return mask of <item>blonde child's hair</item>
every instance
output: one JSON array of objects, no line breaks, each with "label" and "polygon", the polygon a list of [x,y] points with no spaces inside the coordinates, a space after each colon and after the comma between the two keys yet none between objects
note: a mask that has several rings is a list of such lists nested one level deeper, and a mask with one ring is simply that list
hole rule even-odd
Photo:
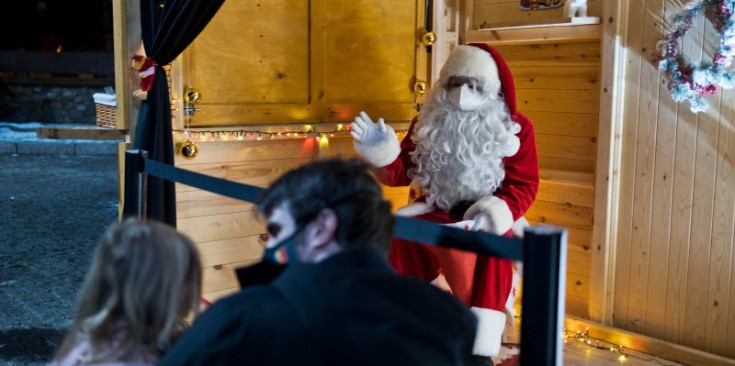
[{"label": "blonde child's hair", "polygon": [[152,354],[169,348],[185,328],[185,318],[198,312],[201,295],[201,262],[194,243],[186,236],[163,224],[128,219],[118,224],[111,225],[102,236],[90,269],[80,293],[76,318],[55,359],[62,360],[79,341],[88,341],[93,352],[85,358],[88,363],[103,361],[127,361],[142,352]]}]

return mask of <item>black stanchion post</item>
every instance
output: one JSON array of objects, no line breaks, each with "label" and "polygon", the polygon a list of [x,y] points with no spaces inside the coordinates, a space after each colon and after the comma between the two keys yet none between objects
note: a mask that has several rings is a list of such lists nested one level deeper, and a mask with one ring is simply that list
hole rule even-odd
[{"label": "black stanchion post", "polygon": [[557,227],[544,225],[527,228],[524,235],[521,337],[521,366],[541,366],[562,365],[562,336],[565,308],[564,310],[566,276],[567,231]]},{"label": "black stanchion post", "polygon": [[147,175],[145,171],[145,160],[147,157],[147,152],[143,150],[127,150],[125,157],[124,186],[123,215],[124,218],[130,217],[145,218],[146,207],[146,197]]}]

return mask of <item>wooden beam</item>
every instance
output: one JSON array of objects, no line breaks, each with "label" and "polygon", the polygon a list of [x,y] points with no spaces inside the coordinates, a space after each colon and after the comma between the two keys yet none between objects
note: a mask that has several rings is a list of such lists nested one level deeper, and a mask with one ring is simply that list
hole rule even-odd
[{"label": "wooden beam", "polygon": [[565,328],[572,332],[579,330],[583,331],[588,328],[590,337],[603,340],[610,343],[621,345],[625,348],[655,356],[664,359],[690,365],[727,366],[735,366],[735,360],[694,349],[616,328],[610,327],[596,322],[588,321],[572,316],[567,316],[565,320]]},{"label": "wooden beam", "polygon": [[[46,86],[60,86],[101,87],[113,85],[114,79],[113,75],[98,77],[85,77],[85,74],[70,75],[55,75],[47,74],[39,75],[34,73],[10,72],[0,72],[0,82],[7,84],[21,85]],[[90,95],[90,101],[92,100]]]},{"label": "wooden beam", "polygon": [[116,119],[118,129],[123,130],[128,129],[129,107],[126,97],[132,92],[128,87],[128,80],[130,72],[129,61],[127,63],[129,51],[128,47],[127,4],[127,0],[113,0],[113,20],[114,54],[115,86],[115,90],[117,105],[117,112]]},{"label": "wooden beam", "polygon": [[491,45],[522,44],[559,43],[580,42],[600,39],[601,26],[597,24],[591,25],[567,26],[550,26],[531,28],[499,28],[476,30],[468,30],[465,39],[466,42],[484,42]]},{"label": "wooden beam", "polygon": [[625,1],[614,0],[603,3],[603,24],[601,44],[601,63],[598,131],[597,142],[593,232],[589,313],[591,319],[608,325],[612,325],[615,252],[614,248],[617,237],[618,197],[621,183],[619,174],[621,161],[623,117],[625,78],[625,57],[621,34],[627,25],[627,18],[624,14]]},{"label": "wooden beam", "polygon": [[56,127],[40,127],[36,130],[38,138],[55,139],[63,140],[68,139],[93,140],[125,140],[125,135],[115,129],[94,126],[84,127],[73,126],[75,127],[60,126]]},{"label": "wooden beam", "polygon": [[139,82],[136,74],[132,72],[131,63],[131,56],[138,48],[141,43],[140,14],[140,0],[113,0],[113,17],[114,51],[115,89],[117,105],[117,129],[122,130],[129,130],[132,135],[137,116],[138,106],[133,97],[132,92]]},{"label": "wooden beam", "polygon": [[112,76],[114,72],[113,65],[113,55],[106,52],[65,52],[59,53],[48,51],[0,51],[0,70],[4,72],[39,72],[57,74],[75,74],[86,73],[95,75]]}]

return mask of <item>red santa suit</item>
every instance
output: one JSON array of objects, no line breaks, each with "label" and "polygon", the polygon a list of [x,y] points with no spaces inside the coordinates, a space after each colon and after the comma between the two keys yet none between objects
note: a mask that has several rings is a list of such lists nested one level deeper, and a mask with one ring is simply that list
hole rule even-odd
[{"label": "red santa suit", "polygon": [[[363,123],[353,124],[356,150],[365,158],[379,168],[376,175],[382,183],[391,186],[406,186],[412,184],[411,195],[415,202],[399,210],[397,214],[444,224],[450,224],[483,216],[490,223],[487,231],[502,235],[512,235],[511,226],[524,215],[534,201],[538,187],[538,165],[534,129],[531,121],[517,111],[514,84],[509,68],[496,50],[485,44],[470,44],[457,47],[449,57],[441,71],[440,81],[435,88],[449,88],[444,85],[453,75],[484,80],[492,84],[492,79],[499,79],[500,104],[504,103],[513,126],[508,128],[509,132],[517,137],[515,149],[498,159],[499,169],[504,170],[504,177],[496,184],[487,183],[485,191],[466,195],[464,204],[469,206],[461,217],[447,208],[460,202],[454,197],[443,203],[431,194],[440,195],[432,186],[438,177],[424,180],[419,190],[414,188],[416,178],[431,164],[416,164],[417,143],[432,135],[432,131],[421,131],[425,111],[413,121],[407,135],[399,145],[394,132],[380,120],[375,134],[385,133],[387,138],[370,140],[370,127]],[[398,273],[433,281],[442,273],[455,295],[471,307],[479,320],[474,354],[485,356],[497,355],[506,321],[505,304],[514,298],[512,261],[450,249],[432,247],[397,239],[391,245],[390,260]],[[449,151],[453,148],[451,140],[446,146],[435,146]],[[462,179],[455,183],[462,192]]]}]

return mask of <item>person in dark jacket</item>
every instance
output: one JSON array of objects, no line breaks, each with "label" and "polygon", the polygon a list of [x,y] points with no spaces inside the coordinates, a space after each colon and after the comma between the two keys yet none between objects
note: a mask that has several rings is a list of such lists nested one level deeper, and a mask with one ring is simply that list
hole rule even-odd
[{"label": "person in dark jacket", "polygon": [[267,218],[267,228],[270,236],[263,261],[286,262],[285,268],[271,283],[245,287],[242,291],[214,303],[163,358],[160,365],[393,365],[469,365],[476,328],[476,318],[468,308],[449,294],[423,281],[396,275],[386,260],[394,224],[389,203],[382,199],[380,187],[363,161],[331,159],[311,163],[284,175],[265,192],[258,207]]}]

